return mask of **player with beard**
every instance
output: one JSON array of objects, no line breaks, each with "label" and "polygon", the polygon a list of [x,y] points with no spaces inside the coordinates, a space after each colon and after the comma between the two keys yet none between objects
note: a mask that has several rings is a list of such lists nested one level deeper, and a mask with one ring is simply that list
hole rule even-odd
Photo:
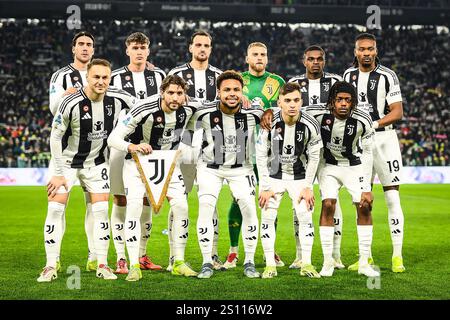
[{"label": "player with beard", "polygon": [[[278,98],[280,88],[284,85],[285,81],[279,76],[266,70],[268,62],[268,51],[266,45],[260,42],[254,42],[248,45],[247,51],[246,62],[248,65],[248,71],[242,73],[242,77],[244,81],[243,94],[254,104],[258,105],[265,110],[270,108],[275,105]],[[234,200],[229,210],[228,221],[230,240],[230,247],[228,256],[224,264],[224,268],[228,269],[236,267],[236,263],[238,260],[238,251],[239,239],[242,222],[242,215],[239,209],[238,203]],[[285,266],[279,255],[275,253],[276,266],[279,267]],[[258,178],[256,165],[254,165],[255,176]]]}]

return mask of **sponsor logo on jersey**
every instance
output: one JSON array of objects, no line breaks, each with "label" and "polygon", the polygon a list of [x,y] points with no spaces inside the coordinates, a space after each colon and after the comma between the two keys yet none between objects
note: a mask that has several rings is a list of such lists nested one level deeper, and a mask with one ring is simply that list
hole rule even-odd
[{"label": "sponsor logo on jersey", "polygon": [[95,128],[94,130],[97,131],[101,131],[103,126],[103,121],[98,121],[94,124]]},{"label": "sponsor logo on jersey", "polygon": [[88,140],[89,141],[99,140],[103,140],[108,138],[108,133],[105,129],[104,131],[92,133],[88,133],[87,141]]},{"label": "sponsor logo on jersey", "polygon": [[292,154],[294,147],[293,145],[286,145],[284,148],[284,153],[289,155]]},{"label": "sponsor logo on jersey", "polygon": [[319,96],[315,95],[311,97],[310,102],[311,105],[315,105],[318,104]]},{"label": "sponsor logo on jersey", "polygon": [[222,129],[217,123],[212,129],[212,131],[222,131]]},{"label": "sponsor logo on jersey", "polygon": [[133,88],[133,86],[131,82],[127,82],[123,87],[124,88]]},{"label": "sponsor logo on jersey", "polygon": [[366,93],[362,92],[360,94],[359,92],[360,101],[362,102],[366,102]]},{"label": "sponsor logo on jersey", "polygon": [[203,99],[204,97],[205,90],[203,88],[199,88],[198,90],[197,88],[197,96],[199,99]]},{"label": "sponsor logo on jersey", "polygon": [[85,113],[83,117],[80,119],[85,120],[87,120],[92,119],[92,118],[89,113]]}]

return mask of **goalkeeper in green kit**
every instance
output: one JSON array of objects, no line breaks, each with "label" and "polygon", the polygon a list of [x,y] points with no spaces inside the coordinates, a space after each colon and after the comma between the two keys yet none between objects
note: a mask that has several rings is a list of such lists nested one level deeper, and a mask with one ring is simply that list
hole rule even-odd
[{"label": "goalkeeper in green kit", "polygon": [[[249,45],[247,51],[246,61],[250,69],[242,74],[244,82],[243,94],[253,103],[257,101],[264,110],[276,105],[279,93],[279,89],[286,83],[280,76],[266,71],[266,67],[268,62],[267,49],[266,45],[260,42],[254,42]],[[228,269],[236,267],[236,263],[238,260],[238,249],[239,239],[242,221],[242,216],[238,205],[234,200],[229,211],[229,220],[230,248],[226,261],[224,264],[224,268]],[[275,252],[275,260],[279,268],[285,265],[279,257]],[[254,165],[254,170],[257,177],[256,165]]]}]

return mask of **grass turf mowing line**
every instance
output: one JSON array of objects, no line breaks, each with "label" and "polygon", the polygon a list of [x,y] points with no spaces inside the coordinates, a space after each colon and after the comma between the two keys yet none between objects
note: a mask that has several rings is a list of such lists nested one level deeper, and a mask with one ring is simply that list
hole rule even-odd
[{"label": "grass turf mowing line", "polygon": [[[236,269],[223,272],[217,270],[213,277],[207,280],[172,276],[167,272],[143,271],[143,279],[135,283],[127,283],[123,274],[115,281],[106,281],[96,278],[94,273],[84,272],[87,255],[87,243],[84,231],[84,204],[83,195],[80,188],[73,188],[66,217],[67,225],[62,247],[62,260],[63,270],[58,275],[58,280],[51,283],[37,283],[36,279],[45,262],[45,255],[42,232],[46,213],[46,192],[44,187],[0,187],[0,194],[3,243],[0,247],[0,299],[226,299],[421,299],[450,299],[450,294],[447,287],[450,277],[447,268],[449,262],[450,200],[445,198],[450,192],[450,185],[406,185],[401,187],[402,205],[405,217],[404,259],[407,270],[405,274],[395,274],[390,271],[392,249],[387,220],[387,212],[381,187],[375,186],[373,255],[376,263],[381,269],[380,289],[368,290],[366,278],[348,270],[336,270],[332,278],[312,279],[300,277],[298,270],[289,270],[288,265],[295,259],[295,245],[290,204],[287,198],[283,199],[279,216],[276,249],[286,264],[284,268],[278,268],[278,277],[274,279],[248,279],[243,276],[242,259]],[[341,203],[344,214],[342,249],[342,259],[346,267],[357,260],[357,243],[355,211],[350,202],[350,196],[344,191],[341,195]],[[168,207],[166,203],[160,214],[153,217],[153,228],[148,247],[148,253],[156,263],[167,266],[168,258],[167,236],[162,231],[167,228],[167,215]],[[190,212],[190,236],[186,252],[186,261],[190,262],[195,270],[199,270],[202,261],[195,229],[198,204],[196,194],[192,193],[189,198]],[[227,214],[232,195],[226,186],[220,196],[218,205],[220,218],[219,254],[224,260],[228,250]],[[320,270],[322,258],[318,228],[320,203],[317,199],[314,219],[316,235],[312,260],[314,265]],[[72,278],[65,272],[71,264],[81,268],[81,290],[68,290],[66,282]],[[259,242],[255,260],[258,271],[263,271],[262,247]],[[110,241],[109,265],[114,266],[115,258],[114,245]],[[240,258],[244,257],[242,240],[240,246]],[[320,198],[316,187],[316,199]]]}]

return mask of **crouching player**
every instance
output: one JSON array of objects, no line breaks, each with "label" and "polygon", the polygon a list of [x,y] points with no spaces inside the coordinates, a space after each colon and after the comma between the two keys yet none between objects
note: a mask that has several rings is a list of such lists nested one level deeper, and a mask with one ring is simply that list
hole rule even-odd
[{"label": "crouching player", "polygon": [[57,278],[56,262],[63,235],[63,228],[61,216],[65,214],[65,206],[68,200],[70,191],[77,178],[81,184],[89,193],[92,205],[92,212],[94,219],[94,247],[98,262],[96,273],[97,277],[110,280],[117,278],[107,264],[107,258],[110,236],[110,227],[108,215],[108,203],[110,187],[109,174],[109,167],[106,154],[107,140],[120,111],[128,108],[133,104],[134,98],[125,92],[112,88],[108,89],[111,77],[111,67],[108,61],[101,59],[95,59],[87,65],[87,86],[68,96],[62,100],[54,117],[50,139],[52,163],[49,169],[50,180],[47,185],[48,191],[48,209],[44,232],[45,249],[47,258],[47,262],[37,282],[49,282]]},{"label": "crouching player", "polygon": [[315,278],[320,278],[319,274],[311,263],[311,255],[314,237],[314,229],[312,221],[314,198],[312,187],[318,166],[322,144],[320,133],[319,124],[314,117],[299,111],[302,105],[301,88],[297,83],[287,83],[280,90],[280,95],[278,99],[278,105],[281,109],[274,113],[270,131],[261,129],[256,149],[256,156],[260,182],[259,204],[262,210],[261,215],[261,240],[266,260],[266,267],[261,278],[272,278],[277,275],[276,264],[274,257],[274,245],[276,236],[275,227],[275,221],[277,217],[277,211],[285,191],[289,193],[299,224],[299,232],[302,254],[302,262],[300,275]]},{"label": "crouching player", "polygon": [[319,110],[314,107],[307,108],[306,112],[312,113],[321,125],[321,135],[324,148],[324,165],[319,168],[318,172],[319,182],[322,199],[322,207],[320,221],[320,235],[324,259],[324,263],[320,275],[329,277],[333,275],[335,265],[332,255],[333,248],[334,228],[333,218],[339,189],[343,186],[348,190],[357,208],[357,228],[360,258],[358,272],[369,277],[376,277],[380,274],[369,265],[368,260],[370,256],[373,230],[371,213],[373,198],[370,186],[373,160],[372,147],[374,133],[370,116],[364,112],[356,109],[357,101],[356,92],[352,85],[346,82],[338,81],[331,87],[327,105],[330,110]]},{"label": "crouching player", "polygon": [[[148,154],[155,150],[178,150],[183,131],[192,115],[196,110],[192,103],[186,107],[186,96],[187,84],[182,78],[176,75],[169,75],[161,83],[160,94],[139,101],[129,112],[125,118],[119,122],[108,140],[108,144],[115,149],[131,153],[136,152]],[[131,266],[126,281],[137,281],[142,278],[139,261],[139,241],[141,233],[140,219],[142,212],[142,199],[146,194],[145,187],[134,161],[129,154],[125,161],[123,172],[123,179],[127,197],[125,238]],[[167,197],[174,216],[171,231],[175,261],[172,271],[173,275],[197,276],[196,272],[191,269],[189,265],[184,262],[184,254],[187,241],[189,220],[188,215],[188,206],[184,182],[178,164],[174,171],[168,188]],[[131,143],[124,138],[134,132],[140,133],[131,135]]]}]

